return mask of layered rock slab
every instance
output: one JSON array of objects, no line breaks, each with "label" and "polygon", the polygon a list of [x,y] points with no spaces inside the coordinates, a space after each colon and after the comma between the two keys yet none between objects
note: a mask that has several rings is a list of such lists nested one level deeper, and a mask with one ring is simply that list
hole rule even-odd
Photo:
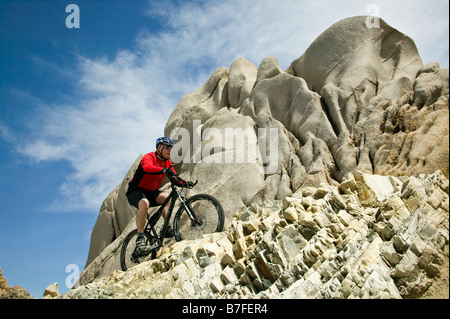
[{"label": "layered rock slab", "polygon": [[[347,176],[337,187],[324,184],[318,187],[307,187],[280,201],[267,201],[261,206],[254,204],[236,213],[231,220],[230,226],[225,232],[206,235],[199,240],[179,242],[164,248],[158,258],[138,265],[125,272],[118,271],[73,290],[57,298],[303,298],[326,299],[333,298],[380,299],[421,298],[432,288],[448,281],[448,274],[443,267],[448,256],[449,226],[448,221],[449,199],[448,195],[449,183],[441,172],[402,179],[356,172]],[[448,298],[448,284],[446,289],[433,293],[432,298]]]}]

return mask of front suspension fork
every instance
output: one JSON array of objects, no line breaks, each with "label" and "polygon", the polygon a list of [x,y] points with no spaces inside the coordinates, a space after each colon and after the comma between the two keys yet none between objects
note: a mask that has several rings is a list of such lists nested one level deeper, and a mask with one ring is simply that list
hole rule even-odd
[{"label": "front suspension fork", "polygon": [[185,209],[186,212],[192,223],[192,226],[197,226],[202,225],[202,221],[198,218],[194,211],[186,204],[185,200],[186,198],[179,193],[177,191],[180,200]]}]

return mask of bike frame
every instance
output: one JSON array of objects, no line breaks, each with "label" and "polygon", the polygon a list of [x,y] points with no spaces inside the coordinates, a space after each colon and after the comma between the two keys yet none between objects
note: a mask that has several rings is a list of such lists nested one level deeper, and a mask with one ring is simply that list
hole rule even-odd
[{"label": "bike frame", "polygon": [[[160,248],[165,237],[174,208],[176,200],[180,199],[181,203],[185,208],[188,215],[192,222],[201,224],[201,222],[194,213],[189,208],[185,203],[185,198],[178,190],[176,185],[172,184],[171,186],[172,190],[166,199],[160,207],[152,216],[148,216],[146,225],[143,231],[147,231],[156,237],[157,241],[150,249]],[[168,204],[170,200],[170,205],[162,228],[158,237],[157,232],[154,227],[159,220],[163,214],[163,210]]]}]

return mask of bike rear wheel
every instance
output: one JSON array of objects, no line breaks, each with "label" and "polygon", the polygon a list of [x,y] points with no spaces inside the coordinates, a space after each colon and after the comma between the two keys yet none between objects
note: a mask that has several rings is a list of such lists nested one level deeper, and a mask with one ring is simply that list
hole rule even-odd
[{"label": "bike rear wheel", "polygon": [[[173,225],[176,241],[187,240],[191,240],[200,238],[205,234],[223,231],[225,217],[223,209],[219,201],[213,196],[206,194],[199,194],[188,198],[185,202],[186,205],[181,204],[175,216]],[[192,221],[186,212],[186,206],[196,215],[199,222]]]},{"label": "bike rear wheel", "polygon": [[[120,262],[122,270],[125,271],[138,264],[142,262],[156,258],[156,250],[154,249],[145,254],[139,254],[136,250],[136,242],[138,231],[135,229],[128,234],[125,239],[122,245],[121,249],[120,258]],[[154,243],[155,239],[148,232],[144,232],[145,237],[147,246],[150,247]]]}]

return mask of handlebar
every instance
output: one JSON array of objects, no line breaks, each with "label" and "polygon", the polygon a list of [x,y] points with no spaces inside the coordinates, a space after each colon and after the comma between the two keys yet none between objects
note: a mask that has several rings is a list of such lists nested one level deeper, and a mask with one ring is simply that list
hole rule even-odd
[{"label": "handlebar", "polygon": [[193,188],[198,182],[198,180],[195,181],[195,183],[191,181],[186,181],[181,178],[178,174],[174,172],[171,168],[174,167],[174,164],[170,165],[170,166],[163,170],[164,173],[169,179],[172,184],[173,185],[184,188]]}]

